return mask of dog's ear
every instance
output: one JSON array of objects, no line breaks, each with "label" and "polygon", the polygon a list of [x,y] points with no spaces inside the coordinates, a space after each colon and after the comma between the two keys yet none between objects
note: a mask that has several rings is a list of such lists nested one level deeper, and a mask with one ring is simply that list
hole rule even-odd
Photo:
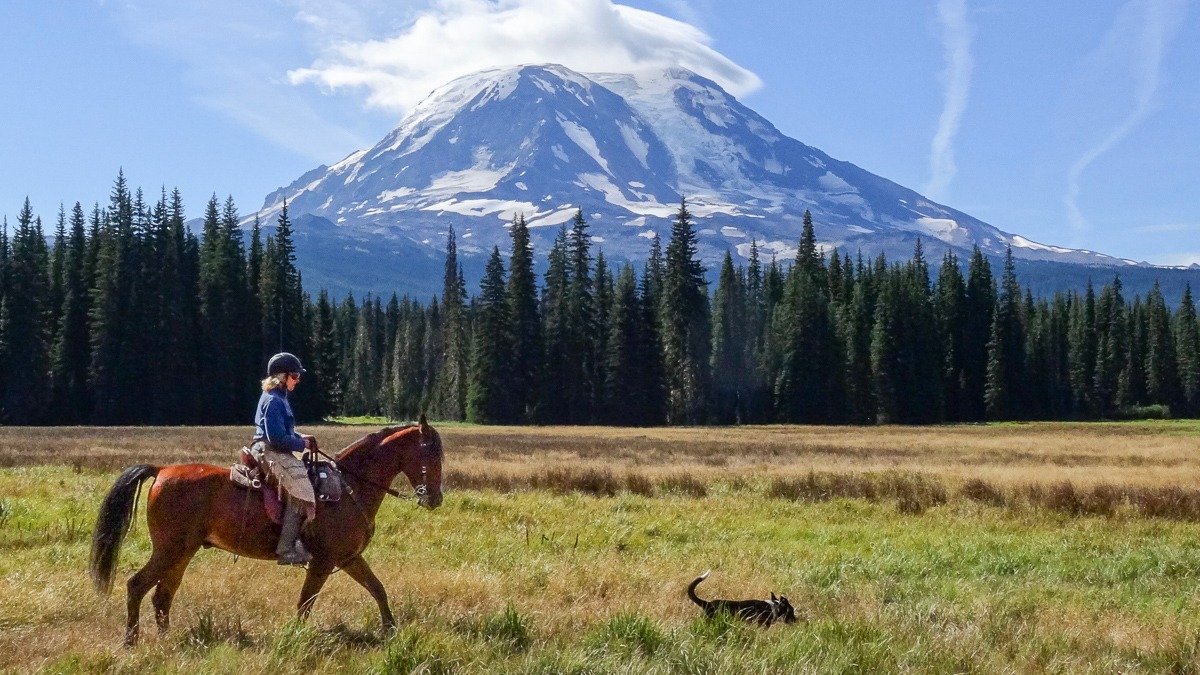
[{"label": "dog's ear", "polygon": [[778,600],[773,592],[772,592],[770,597],[773,602],[778,602]]}]

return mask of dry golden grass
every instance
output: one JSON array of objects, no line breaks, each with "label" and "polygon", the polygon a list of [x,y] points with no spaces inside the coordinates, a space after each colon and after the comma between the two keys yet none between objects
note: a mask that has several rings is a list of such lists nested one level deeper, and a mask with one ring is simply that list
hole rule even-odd
[{"label": "dry golden grass", "polygon": [[[608,471],[620,476],[635,473],[655,481],[687,478],[707,483],[719,480],[794,478],[811,473],[900,471],[931,474],[958,482],[979,479],[1000,486],[1068,481],[1083,488],[1102,483],[1147,487],[1200,485],[1200,423],[1187,421],[1136,423],[1054,423],[920,427],[832,427],[766,426],[731,428],[486,427],[449,425],[439,428],[448,452],[448,469],[465,481],[484,476],[487,481],[527,483],[531,476],[549,471]],[[232,462],[252,431],[246,427],[24,428],[0,427],[0,467],[50,464],[113,470],[137,463]],[[329,426],[305,428],[316,434],[327,452],[334,452],[376,427]]]},{"label": "dry golden grass", "polygon": [[[1193,590],[1200,563],[1199,425],[1183,421],[1139,424],[1045,424],[943,427],[790,427],[631,429],[444,426],[447,502],[438,512],[418,511],[407,502],[388,502],[367,557],[388,589],[399,618],[421,632],[422,645],[460,663],[461,672],[562,672],[548,658],[577,659],[601,672],[737,672],[745,657],[761,672],[896,671],[1155,670],[1200,667],[1200,616]],[[95,509],[119,469],[137,463],[232,462],[250,429],[220,428],[0,428],[0,554],[0,670],[226,672],[379,670],[399,641],[379,632],[374,604],[351,580],[337,574],[323,594],[303,648],[317,656],[289,652],[289,623],[301,573],[211,550],[202,551],[188,570],[167,639],[154,637],[148,601],[142,609],[146,645],[129,654],[116,647],[124,617],[123,581],[149,557],[142,515],[123,551],[115,596],[97,601],[83,572]],[[712,566],[717,572],[701,594],[746,597],[787,590],[803,619],[798,628],[750,634],[741,652],[692,624],[697,609],[681,598],[689,577]],[[663,634],[665,657],[625,659],[617,648],[595,647],[597,635],[630,614]],[[527,652],[499,650],[486,632],[511,605],[529,628],[533,646]],[[376,428],[325,426],[311,429],[330,453]]]}]

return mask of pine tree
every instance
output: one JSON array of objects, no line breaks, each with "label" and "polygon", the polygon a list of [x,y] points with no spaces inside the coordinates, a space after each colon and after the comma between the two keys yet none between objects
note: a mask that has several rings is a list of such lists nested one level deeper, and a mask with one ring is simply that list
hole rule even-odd
[{"label": "pine tree", "polygon": [[1183,415],[1194,416],[1200,412],[1200,325],[1197,320],[1197,313],[1189,282],[1185,289],[1172,323],[1178,378],[1179,396],[1179,406]]},{"label": "pine tree", "polygon": [[1095,297],[1090,278],[1086,286],[1083,298],[1077,298],[1073,304],[1069,328],[1069,378],[1072,395],[1072,406],[1075,416],[1089,418],[1097,412],[1093,386],[1096,361],[1096,348]]},{"label": "pine tree", "polygon": [[513,340],[513,350],[510,373],[512,380],[510,395],[513,399],[518,422],[530,422],[536,419],[540,393],[540,382],[542,354],[542,340],[532,248],[524,215],[514,217],[510,233],[512,242],[509,274],[506,290],[507,315],[511,324],[509,332]]},{"label": "pine tree", "polygon": [[626,264],[619,273],[615,286],[607,346],[605,389],[607,403],[605,420],[611,424],[646,426],[661,424],[664,416],[660,354],[653,328],[653,315],[638,296],[636,275],[631,265]]},{"label": "pine tree", "polygon": [[942,355],[942,394],[946,420],[957,421],[964,419],[962,407],[962,393],[964,385],[964,354],[963,349],[966,295],[966,287],[957,258],[952,251],[947,251],[943,259],[934,296],[934,309]]},{"label": "pine tree", "polygon": [[334,415],[339,408],[341,401],[341,392],[336,341],[337,337],[333,306],[326,291],[322,289],[319,293],[313,315],[311,330],[312,337],[309,358],[307,366],[309,387],[310,408],[314,417],[321,419]]},{"label": "pine tree", "polygon": [[1178,407],[1179,391],[1177,375],[1178,371],[1174,338],[1171,328],[1171,315],[1167,307],[1157,280],[1148,296],[1146,304],[1145,372],[1146,395],[1148,403],[1173,407]]},{"label": "pine tree", "polygon": [[813,282],[823,285],[827,282],[824,257],[817,245],[812,217],[810,211],[806,209],[803,219],[801,239],[797,251],[796,268],[807,273]]},{"label": "pine tree", "polygon": [[[423,398],[426,388],[426,340],[425,336],[429,326],[428,313],[419,303],[406,297],[401,307],[401,318],[394,350],[393,390],[395,398],[394,408],[390,414],[395,418],[404,419],[414,419],[423,411]],[[433,301],[431,308],[437,304]]]},{"label": "pine tree", "polygon": [[873,381],[872,360],[872,339],[875,311],[874,277],[864,264],[860,253],[858,260],[858,273],[844,316],[844,333],[846,361],[845,370],[846,419],[852,423],[865,424],[876,420],[877,410]]},{"label": "pine tree", "polygon": [[466,327],[466,296],[462,281],[462,274],[457,258],[457,250],[454,232],[451,227],[448,235],[440,318],[440,337],[439,362],[436,369],[430,412],[436,419],[465,420],[469,349]]},{"label": "pine tree", "polygon": [[823,275],[798,262],[789,276],[784,300],[777,316],[776,331],[780,333],[779,343],[782,347],[782,360],[775,387],[776,409],[781,421],[804,423],[830,423],[841,420],[843,403],[841,393],[843,357],[833,324],[825,287],[820,281]]},{"label": "pine tree", "polygon": [[1024,395],[1023,375],[1024,351],[1023,330],[1021,320],[1021,292],[1015,274],[1015,264],[1009,247],[1006,252],[1002,279],[989,339],[986,374],[985,399],[988,417],[995,420],[1018,419],[1023,416],[1022,403]]},{"label": "pine tree", "polygon": [[698,258],[697,239],[685,200],[681,200],[680,207],[673,222],[671,238],[665,254],[662,297],[659,307],[664,366],[667,378],[668,421],[674,424],[696,424],[704,421],[710,393],[710,370],[711,328],[704,268]]},{"label": "pine tree", "polygon": [[592,349],[591,360],[594,365],[592,375],[593,409],[592,420],[598,421],[604,418],[604,408],[607,403],[607,398],[605,393],[607,344],[614,292],[614,279],[602,250],[598,250],[596,258],[595,271],[593,282],[594,292],[594,311],[592,335]]},{"label": "pine tree", "polygon": [[381,317],[375,301],[369,294],[358,309],[354,336],[350,351],[350,367],[346,372],[347,386],[342,400],[346,413],[352,415],[376,415],[379,411],[377,396],[380,385],[378,380],[381,355],[378,350],[376,337]]},{"label": "pine tree", "polygon": [[720,423],[743,423],[746,418],[745,402],[750,366],[748,359],[751,352],[747,347],[746,321],[747,300],[743,281],[733,265],[731,254],[727,251],[723,260],[713,304],[713,346],[712,350],[713,410],[714,420]]},{"label": "pine tree", "polygon": [[968,267],[962,340],[962,377],[961,413],[963,421],[983,421],[986,417],[985,393],[987,376],[988,349],[996,304],[996,287],[988,260],[976,245]]},{"label": "pine tree", "polygon": [[52,352],[52,379],[56,414],[61,423],[78,424],[88,420],[89,410],[87,383],[87,373],[89,354],[87,317],[88,311],[88,290],[85,278],[85,260],[87,248],[84,211],[77,201],[70,217],[70,234],[64,245],[62,272],[62,292],[61,327]]},{"label": "pine tree", "polygon": [[570,398],[563,393],[570,384],[569,374],[574,368],[569,361],[570,355],[568,344],[571,338],[571,324],[568,298],[570,282],[567,246],[567,231],[564,224],[557,235],[550,251],[541,300],[542,332],[544,339],[544,355],[542,391],[541,421],[553,424],[567,423],[570,418]]},{"label": "pine tree", "polygon": [[6,271],[12,291],[5,296],[3,322],[5,387],[0,402],[0,413],[5,423],[17,425],[44,423],[48,417],[49,389],[44,385],[50,373],[50,336],[48,328],[50,294],[49,253],[39,219],[35,221],[28,197],[18,216],[18,224],[13,236]]},{"label": "pine tree", "polygon": [[1145,308],[1139,296],[1135,296],[1133,303],[1126,309],[1124,330],[1126,339],[1118,381],[1117,394],[1117,408],[1123,409],[1146,405],[1146,374],[1145,369],[1147,332]]},{"label": "pine tree", "polygon": [[55,231],[54,244],[49,253],[50,267],[49,271],[48,314],[47,319],[49,323],[48,331],[50,345],[53,352],[53,345],[57,343],[61,329],[65,277],[64,271],[66,252],[66,216],[65,207],[60,204]]},{"label": "pine tree", "polygon": [[509,366],[513,347],[509,331],[510,321],[505,300],[505,271],[499,248],[495,247],[489,259],[481,286],[481,293],[476,302],[469,386],[466,407],[468,421],[483,424],[504,424],[513,422],[515,417],[511,406]]},{"label": "pine tree", "polygon": [[[7,233],[8,227],[6,215],[0,222],[0,365],[7,363],[8,327],[8,316],[7,299],[10,293],[11,283],[9,272],[10,247]],[[0,369],[0,402],[6,390],[6,373],[1,366]],[[0,419],[3,415],[3,408],[0,406]]]},{"label": "pine tree", "polygon": [[270,237],[263,256],[262,275],[259,285],[259,296],[262,309],[263,323],[262,338],[266,356],[282,351],[290,351],[303,359],[303,346],[305,338],[303,333],[302,294],[300,275],[297,269],[292,227],[286,200],[278,217],[274,236]]},{"label": "pine tree", "polygon": [[213,195],[207,204],[203,221],[203,238],[201,243],[199,288],[201,327],[201,346],[205,364],[204,393],[206,417],[213,422],[230,423],[245,419],[247,410],[246,359],[241,334],[235,327],[245,325],[245,314],[239,298],[244,284],[241,274],[244,264],[240,249],[235,246],[220,211],[218,199]]},{"label": "pine tree", "polygon": [[566,317],[564,351],[563,388],[560,395],[566,398],[566,421],[575,424],[589,423],[594,420],[595,382],[595,335],[597,330],[594,293],[591,269],[590,237],[587,233],[587,223],[580,208],[574,217],[567,241],[567,252],[569,276],[566,297]]},{"label": "pine tree", "polygon": [[1125,309],[1120,278],[1116,277],[1112,283],[1104,287],[1096,303],[1095,322],[1096,344],[1095,370],[1093,380],[1093,395],[1099,414],[1106,415],[1114,413],[1121,403],[1118,397],[1121,371],[1124,365],[1127,333]]}]

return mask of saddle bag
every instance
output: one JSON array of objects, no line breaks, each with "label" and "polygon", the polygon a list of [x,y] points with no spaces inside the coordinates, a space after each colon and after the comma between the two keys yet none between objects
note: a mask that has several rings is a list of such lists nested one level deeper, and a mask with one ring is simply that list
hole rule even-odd
[{"label": "saddle bag", "polygon": [[341,473],[331,462],[325,461],[310,463],[309,471],[313,484],[315,494],[318,501],[327,502],[336,502],[341,499],[344,489]]},{"label": "saddle bag", "polygon": [[261,475],[259,471],[243,464],[238,464],[231,467],[230,476],[231,481],[237,485],[245,488],[257,490],[262,488],[263,485]]}]

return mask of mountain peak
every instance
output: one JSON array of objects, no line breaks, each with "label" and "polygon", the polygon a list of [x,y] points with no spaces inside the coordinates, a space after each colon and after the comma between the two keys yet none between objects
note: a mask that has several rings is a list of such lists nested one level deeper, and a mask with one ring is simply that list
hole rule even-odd
[{"label": "mountain peak", "polygon": [[728,249],[746,257],[753,239],[763,251],[789,256],[797,244],[803,212],[811,211],[821,246],[906,257],[919,236],[930,257],[950,248],[967,254],[976,245],[991,255],[1002,255],[1008,245],[1018,257],[1114,265],[1121,261],[1094,253],[1047,246],[1013,235],[791,138],[712,81],[681,67],[631,73],[582,73],[550,63],[498,67],[463,76],[436,89],[375,147],[355,153],[326,169],[317,169],[267,198],[267,215],[287,198],[293,212],[329,221],[341,247],[417,249],[431,256],[439,255],[449,225],[461,233],[460,250],[466,256],[508,246],[506,224],[520,213],[532,227],[535,246],[548,249],[555,229],[582,208],[597,242],[611,259],[641,260],[648,253],[648,238],[665,233],[682,197],[697,221],[700,254],[714,266]]}]

